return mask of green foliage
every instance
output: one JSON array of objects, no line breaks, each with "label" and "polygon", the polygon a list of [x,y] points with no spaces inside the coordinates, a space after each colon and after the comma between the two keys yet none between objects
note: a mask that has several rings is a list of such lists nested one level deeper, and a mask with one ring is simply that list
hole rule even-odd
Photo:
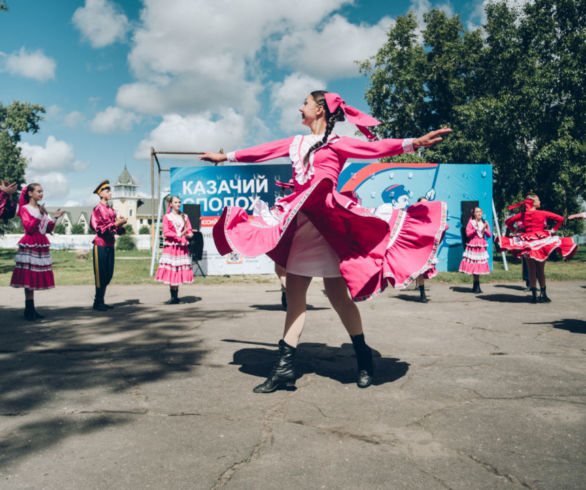
[{"label": "green foliage", "polygon": [[146,235],[150,234],[150,227],[146,225],[143,225],[139,230],[139,234],[142,235]]},{"label": "green foliage", "polygon": [[[486,24],[480,29],[466,31],[458,15],[450,18],[435,9],[424,15],[423,43],[418,42],[416,21],[412,14],[399,18],[388,34],[388,39],[375,56],[361,65],[361,71],[370,77],[366,98],[373,115],[383,122],[374,130],[382,137],[418,136],[441,126],[450,126],[455,130],[443,143],[425,151],[425,161],[467,163],[489,163],[493,165],[495,204],[500,211],[532,190],[540,196],[543,208],[564,215],[579,211],[580,196],[586,196],[586,83],[586,4],[579,0],[537,0],[526,4],[521,12],[503,3],[492,3],[486,6]],[[582,225],[577,220],[570,222],[568,231],[575,231]]]},{"label": "green foliage", "polygon": [[116,250],[128,251],[136,249],[136,245],[132,236],[128,234],[124,234],[126,235],[119,236],[116,243]]},{"label": "green foliage", "polygon": [[26,132],[35,133],[39,130],[39,123],[45,110],[42,106],[29,104],[24,102],[15,101],[6,107],[0,103],[0,177],[10,182],[16,182],[20,184],[24,182],[24,174],[26,166],[26,161],[22,155],[19,147],[17,146],[21,139],[21,134]]},{"label": "green foliage", "polygon": [[71,228],[71,234],[85,234],[85,230],[83,225],[80,223],[75,223],[77,224],[73,224]]},{"label": "green foliage", "polygon": [[128,224],[124,225],[124,227],[126,234],[134,234],[134,231],[132,225]]},{"label": "green foliage", "polygon": [[58,222],[55,226],[53,230],[53,233],[56,234],[66,234],[66,229],[65,225],[61,222]]}]

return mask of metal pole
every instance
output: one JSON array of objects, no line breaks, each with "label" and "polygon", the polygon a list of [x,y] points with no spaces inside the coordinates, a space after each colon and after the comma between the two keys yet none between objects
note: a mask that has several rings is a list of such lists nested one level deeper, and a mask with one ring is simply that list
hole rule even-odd
[{"label": "metal pole", "polygon": [[154,267],[157,253],[159,248],[158,241],[159,234],[160,230],[160,226],[162,210],[163,205],[164,201],[163,196],[159,196],[159,203],[157,219],[155,229],[155,235],[157,238],[157,247],[153,246],[151,260],[150,275],[151,278],[154,274]]},{"label": "metal pole", "polygon": [[[496,234],[499,238],[502,236],[498,217],[494,203],[494,199],[492,202],[492,208],[493,212],[494,220],[493,220],[496,225],[495,228]],[[508,266],[505,252],[501,251],[503,262],[503,264],[505,271],[508,271]]]},{"label": "metal pole", "polygon": [[154,155],[155,151],[153,147],[151,147],[151,228],[151,250],[155,249],[154,248],[154,240],[155,236],[154,231],[155,208],[154,193]]}]

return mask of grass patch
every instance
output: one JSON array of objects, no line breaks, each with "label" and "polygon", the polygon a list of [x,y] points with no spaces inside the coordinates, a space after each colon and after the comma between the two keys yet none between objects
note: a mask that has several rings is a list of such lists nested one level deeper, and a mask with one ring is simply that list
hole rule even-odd
[{"label": "grass patch", "polygon": [[[57,250],[51,252],[53,259],[53,268],[57,285],[94,285],[92,258],[91,252],[86,254],[72,251]],[[116,259],[114,276],[111,284],[125,285],[138,284],[154,284],[154,279],[149,276],[150,266],[150,251],[135,251],[116,251]],[[586,276],[586,249],[581,248],[570,261],[550,260],[546,266],[546,275],[548,280],[584,280]],[[500,254],[494,254],[494,268],[490,275],[481,278],[481,282],[521,282],[522,272],[521,261],[510,256],[507,257],[509,270],[505,272]],[[193,283],[198,284],[252,283],[270,283],[273,279],[273,275],[233,275],[228,277],[220,276],[196,277]],[[8,286],[11,278],[16,250],[6,249],[0,249],[0,286]],[[472,283],[472,277],[458,272],[440,272],[433,280],[449,283]]]}]

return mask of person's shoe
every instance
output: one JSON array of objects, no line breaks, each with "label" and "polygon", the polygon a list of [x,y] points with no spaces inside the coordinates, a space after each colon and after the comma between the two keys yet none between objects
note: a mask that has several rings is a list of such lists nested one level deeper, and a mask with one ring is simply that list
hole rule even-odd
[{"label": "person's shoe", "polygon": [[34,315],[34,304],[33,300],[25,300],[25,304],[24,317],[27,321],[33,321],[35,320]]},{"label": "person's shoe", "polygon": [[281,388],[290,389],[294,388],[296,377],[294,367],[294,361],[296,352],[296,348],[289,346],[282,338],[279,342],[279,357],[273,367],[269,376],[264,382],[253,389],[254,393],[271,393]]},{"label": "person's shoe", "polygon": [[358,369],[357,386],[361,388],[365,388],[371,385],[373,381],[373,373],[372,350],[365,342],[363,334],[351,336],[351,338],[356,355]]},{"label": "person's shoe", "polygon": [[33,309],[33,319],[36,320],[41,320],[45,318],[45,316],[38,313],[36,309]]},{"label": "person's shoe", "polygon": [[107,304],[103,303],[103,307],[104,306],[109,310],[114,309],[114,306],[112,305]]},{"label": "person's shoe", "polygon": [[546,292],[546,288],[544,287],[545,288],[541,288],[540,293],[539,301],[543,303],[547,303],[551,302],[551,299],[547,296]]},{"label": "person's shoe", "polygon": [[419,302],[424,303],[430,302],[426,295],[424,286],[418,286],[418,287],[420,294]]},{"label": "person's shoe", "polygon": [[108,307],[104,304],[100,303],[95,303],[94,302],[93,307],[94,310],[103,312],[108,311]]},{"label": "person's shoe", "polygon": [[282,290],[281,299],[282,308],[285,312],[287,309],[287,300],[286,291],[284,290]]},{"label": "person's shoe", "polygon": [[531,290],[532,296],[530,301],[532,304],[536,304],[538,302],[537,295],[537,289],[535,288],[530,288]]}]

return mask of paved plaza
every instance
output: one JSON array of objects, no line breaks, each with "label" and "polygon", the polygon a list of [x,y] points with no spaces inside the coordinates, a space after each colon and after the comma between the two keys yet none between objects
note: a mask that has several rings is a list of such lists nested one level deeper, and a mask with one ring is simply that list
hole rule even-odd
[{"label": "paved plaza", "polygon": [[284,320],[277,281],[182,287],[183,305],[164,305],[169,291],[163,286],[111,286],[106,299],[117,307],[109,313],[94,313],[90,308],[94,288],[87,286],[64,286],[36,294],[37,309],[48,317],[43,323],[26,323],[22,317],[24,292],[0,287],[0,489],[374,489],[585,489],[586,482],[586,281],[554,282],[547,285],[552,304],[528,304],[529,294],[514,284],[482,284],[483,294],[471,295],[469,286],[428,282],[431,303],[420,304],[417,291],[386,291],[372,301],[360,303],[368,343],[375,349],[376,383],[363,391],[354,384],[356,366],[351,343],[316,279],[310,288],[306,329],[299,347],[297,390],[263,395],[251,391],[270,371]]}]

